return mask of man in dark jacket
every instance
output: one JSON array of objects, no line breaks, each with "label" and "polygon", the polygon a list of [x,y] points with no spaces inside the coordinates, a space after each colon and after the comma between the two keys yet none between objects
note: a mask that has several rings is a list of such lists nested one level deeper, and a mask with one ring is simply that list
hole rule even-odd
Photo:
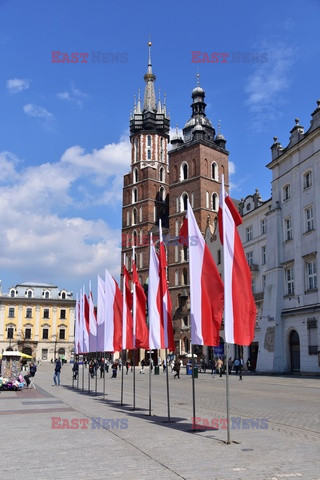
[{"label": "man in dark jacket", "polygon": [[58,358],[55,363],[55,371],[53,379],[56,386],[60,386],[60,379],[61,367],[61,363],[60,358]]},{"label": "man in dark jacket", "polygon": [[[34,377],[37,370],[37,366],[33,363],[31,361],[29,368],[29,373],[23,378],[25,379],[27,388],[29,388],[30,382],[31,384],[30,378],[32,378]],[[33,382],[32,383],[32,384],[35,389]]]}]

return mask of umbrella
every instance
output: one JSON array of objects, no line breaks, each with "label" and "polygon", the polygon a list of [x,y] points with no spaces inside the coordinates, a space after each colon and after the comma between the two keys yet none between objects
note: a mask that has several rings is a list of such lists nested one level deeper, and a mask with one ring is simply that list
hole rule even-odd
[{"label": "umbrella", "polygon": [[32,359],[33,357],[24,353],[17,351],[4,351],[0,357],[19,357],[27,359]]}]

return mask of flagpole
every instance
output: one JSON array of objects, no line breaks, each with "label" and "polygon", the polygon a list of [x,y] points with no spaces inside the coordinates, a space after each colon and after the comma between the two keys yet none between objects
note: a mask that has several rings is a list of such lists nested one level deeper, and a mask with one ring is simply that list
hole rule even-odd
[{"label": "flagpole", "polygon": [[194,347],[192,343],[191,345],[192,364],[192,390],[193,408],[193,425],[195,422],[196,415],[195,402],[195,374],[194,355]]},{"label": "flagpole", "polygon": [[97,394],[97,384],[98,368],[98,353],[96,350],[96,365],[95,380],[95,397]]},{"label": "flagpole", "polygon": [[230,411],[229,404],[230,400],[229,393],[229,368],[228,364],[229,354],[229,344],[225,342],[226,352],[225,356],[226,360],[226,400],[227,420],[227,444],[231,444],[230,425]]},{"label": "flagpole", "polygon": [[90,388],[90,362],[88,365],[88,393],[91,393]]},{"label": "flagpole", "polygon": [[135,369],[136,363],[136,350],[137,349],[133,350],[133,409],[134,411],[136,407],[135,406],[136,395],[135,386],[135,373],[136,367]]},{"label": "flagpole", "polygon": [[121,405],[123,405],[123,384],[124,378],[123,376],[124,364],[123,360],[124,356],[124,350],[122,350],[122,355],[120,355],[120,359],[122,356],[122,360],[121,377]]},{"label": "flagpole", "polygon": [[77,354],[77,362],[78,366],[77,379],[77,391],[79,388],[79,354]]},{"label": "flagpole", "polygon": [[151,359],[152,361],[151,353],[151,349],[149,345],[149,416],[151,416]]},{"label": "flagpole", "polygon": [[[165,352],[165,357],[166,371],[166,375],[167,393],[167,400],[168,418],[168,422],[172,421],[171,420],[170,413],[170,403],[169,386],[169,377],[167,360],[168,356],[168,350],[166,347]],[[159,367],[160,369],[160,366]]]},{"label": "flagpole", "polygon": [[104,352],[104,368],[103,385],[103,398],[105,401],[105,388],[106,372],[106,352]]},{"label": "flagpole", "polygon": [[82,354],[82,366],[83,364],[82,369],[82,391],[84,391],[84,354]]}]

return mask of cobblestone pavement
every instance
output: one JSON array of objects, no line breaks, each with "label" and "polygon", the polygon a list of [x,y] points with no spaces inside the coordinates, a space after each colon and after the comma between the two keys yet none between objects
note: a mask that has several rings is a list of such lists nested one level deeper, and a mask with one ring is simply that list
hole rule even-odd
[{"label": "cobblestone pavement", "polygon": [[[227,434],[225,428],[192,431],[192,378],[182,373],[180,380],[169,375],[171,423],[167,421],[166,378],[164,374],[152,375],[152,411],[149,417],[149,374],[141,375],[136,370],[136,410],[132,408],[133,374],[124,375],[124,405],[120,405],[121,376],[112,380],[110,373],[106,376],[104,399],[103,392],[103,379],[97,379],[97,395],[95,395],[95,380],[90,381],[91,393],[88,393],[88,370],[84,369],[84,391],[82,391],[82,372],[79,377],[79,390],[72,388],[71,365],[64,365],[60,387],[53,386],[53,365],[39,365],[35,379],[36,389],[0,393],[1,450],[1,478],[8,480],[60,480],[69,479],[92,480],[129,478],[133,480],[148,479],[195,479],[231,480],[238,479],[271,480],[287,479],[320,480],[320,413],[319,408],[320,378],[298,378],[287,376],[244,376],[242,383],[234,374],[230,379],[230,416],[245,419],[267,419],[267,429],[254,428],[231,429],[231,445],[226,444]],[[210,419],[226,419],[225,379],[206,373],[195,379],[196,417]],[[64,428],[52,428],[53,424]]]}]

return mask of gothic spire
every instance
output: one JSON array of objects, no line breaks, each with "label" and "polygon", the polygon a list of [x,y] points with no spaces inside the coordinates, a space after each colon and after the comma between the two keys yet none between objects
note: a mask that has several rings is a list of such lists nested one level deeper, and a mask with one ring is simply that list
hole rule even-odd
[{"label": "gothic spire", "polygon": [[157,111],[156,103],[156,99],[154,87],[154,83],[157,77],[152,73],[151,50],[152,43],[149,40],[148,45],[149,54],[148,57],[148,68],[147,73],[143,76],[146,83],[145,88],[144,98],[143,111]]}]

